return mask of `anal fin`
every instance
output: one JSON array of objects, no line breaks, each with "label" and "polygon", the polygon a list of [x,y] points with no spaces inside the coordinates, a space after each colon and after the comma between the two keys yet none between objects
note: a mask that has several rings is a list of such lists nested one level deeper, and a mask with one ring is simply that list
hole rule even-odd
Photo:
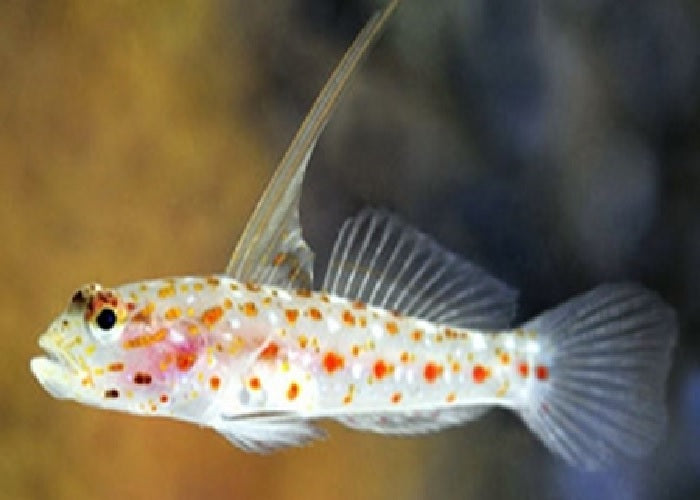
[{"label": "anal fin", "polygon": [[346,426],[354,429],[390,435],[409,435],[422,434],[437,431],[445,428],[462,424],[480,417],[488,410],[488,406],[474,406],[407,412],[383,412],[351,415],[335,419]]}]

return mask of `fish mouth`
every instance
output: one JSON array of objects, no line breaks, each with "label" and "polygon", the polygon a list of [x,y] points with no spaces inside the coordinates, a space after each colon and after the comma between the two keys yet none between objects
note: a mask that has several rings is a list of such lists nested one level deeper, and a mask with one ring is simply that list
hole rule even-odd
[{"label": "fish mouth", "polygon": [[58,348],[50,344],[45,337],[42,337],[39,342],[40,347],[44,350],[45,355],[35,357],[30,360],[30,369],[37,380],[50,394],[57,398],[71,398],[75,390],[75,381],[79,371],[74,360],[64,352]]}]

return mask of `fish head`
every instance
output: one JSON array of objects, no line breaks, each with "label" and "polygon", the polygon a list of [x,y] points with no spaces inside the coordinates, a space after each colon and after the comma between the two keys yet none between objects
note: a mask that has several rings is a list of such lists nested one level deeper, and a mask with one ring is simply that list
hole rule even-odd
[{"label": "fish head", "polygon": [[129,308],[134,304],[128,304],[113,290],[103,289],[99,284],[90,284],[82,287],[73,295],[68,306],[50,325],[46,332],[41,335],[38,342],[46,355],[34,357],[30,362],[30,369],[40,384],[53,396],[60,399],[70,399],[95,406],[118,407],[119,394],[124,386],[123,373],[125,351],[122,344],[122,337],[130,315]]}]

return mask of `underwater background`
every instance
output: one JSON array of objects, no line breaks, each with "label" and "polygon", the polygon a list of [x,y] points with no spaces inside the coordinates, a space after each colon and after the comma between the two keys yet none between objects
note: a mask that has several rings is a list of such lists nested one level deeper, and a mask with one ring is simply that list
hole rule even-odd
[{"label": "underwater background", "polygon": [[351,431],[327,422],[328,440],[266,456],[242,453],[212,431],[177,422],[106,412],[51,398],[32,378],[27,362],[40,352],[36,340],[80,284],[96,281],[109,285],[155,277],[222,272],[236,240],[281,155],[328,74],[378,2],[314,0],[251,2],[242,0],[85,2],[72,0],[8,1],[0,5],[0,284],[0,498],[15,499],[273,499],[523,499],[700,499],[700,4],[695,0],[550,0],[530,3],[519,0],[404,0],[384,36],[358,74],[312,157],[302,202],[302,218],[308,240],[317,251],[317,279],[341,222],[365,205],[386,207],[520,290],[520,321],[605,281],[637,281],[659,292],[678,312],[681,332],[669,384],[670,425],[667,438],[651,457],[596,473],[577,472],[549,453],[513,414],[497,409],[471,424],[419,438],[393,438]]}]

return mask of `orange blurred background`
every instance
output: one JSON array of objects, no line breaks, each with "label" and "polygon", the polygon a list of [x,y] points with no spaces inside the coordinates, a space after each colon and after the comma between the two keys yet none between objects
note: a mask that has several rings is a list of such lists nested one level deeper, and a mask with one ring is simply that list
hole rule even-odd
[{"label": "orange blurred background", "polygon": [[[328,440],[262,457],[237,450],[212,431],[177,422],[112,413],[50,398],[32,378],[27,362],[38,353],[37,338],[79,285],[95,281],[110,285],[149,278],[222,271],[237,238],[288,142],[329,72],[372,9],[361,2],[179,0],[104,3],[65,0],[55,2],[9,1],[0,7],[0,173],[2,187],[0,285],[0,499],[236,498],[253,499],[586,498],[594,484],[601,498],[652,498],[674,485],[699,487],[684,467],[693,465],[686,445],[700,403],[684,414],[683,393],[700,398],[698,362],[682,348],[672,390],[672,429],[659,455],[602,476],[579,475],[551,456],[511,413],[495,411],[468,426],[410,440],[349,431],[327,422]],[[642,280],[680,308],[682,328],[691,331],[700,316],[691,272],[676,266],[678,252],[649,243],[677,241],[665,228],[697,228],[698,176],[688,167],[686,177],[666,177],[672,162],[689,166],[699,153],[667,158],[645,154],[644,141],[629,140],[638,130],[620,119],[614,79],[599,60],[596,32],[558,21],[588,19],[578,12],[515,11],[505,24],[480,1],[433,4],[406,0],[329,126],[311,165],[301,210],[305,228],[322,261],[343,218],[367,203],[391,207],[459,253],[475,256],[496,275],[522,288],[525,317],[609,278]],[[591,205],[644,222],[631,236],[637,222],[606,226],[607,213],[581,211]],[[599,203],[600,199],[621,201],[638,187],[640,204],[651,212]],[[497,30],[523,36],[506,45],[484,43]],[[606,156],[607,148],[622,136],[625,147],[618,156]],[[689,201],[677,211],[666,199]],[[532,100],[524,89],[546,88]],[[478,73],[496,60],[502,65]],[[686,483],[673,479],[679,470]]]}]

